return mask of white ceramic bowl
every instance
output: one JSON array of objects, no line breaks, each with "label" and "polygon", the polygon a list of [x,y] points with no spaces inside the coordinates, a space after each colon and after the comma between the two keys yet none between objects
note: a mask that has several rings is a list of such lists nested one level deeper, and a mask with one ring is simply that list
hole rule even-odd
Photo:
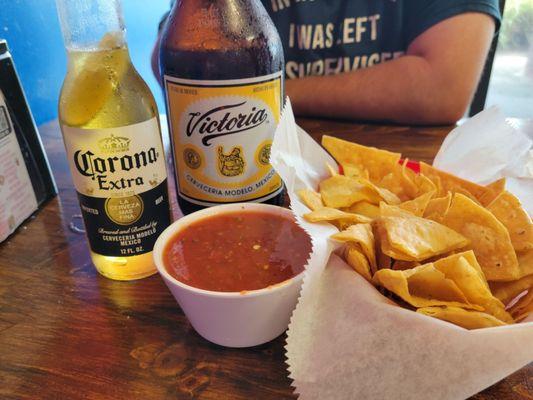
[{"label": "white ceramic bowl", "polygon": [[286,330],[293,310],[296,305],[303,277],[303,272],[290,279],[267,288],[243,292],[216,292],[196,288],[183,283],[170,275],[164,266],[163,257],[163,250],[168,242],[175,234],[194,222],[207,217],[235,211],[258,211],[271,213],[275,215],[285,215],[292,216],[292,212],[284,208],[270,205],[254,203],[237,203],[207,208],[184,217],[171,224],[157,239],[153,253],[156,266],[163,279],[194,328],[202,337],[216,344],[231,347],[247,347],[262,344],[275,338]]}]

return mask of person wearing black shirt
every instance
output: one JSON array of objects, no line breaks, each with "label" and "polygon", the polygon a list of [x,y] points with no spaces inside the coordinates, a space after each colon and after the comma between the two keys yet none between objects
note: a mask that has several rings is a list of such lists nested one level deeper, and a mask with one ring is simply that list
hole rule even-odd
[{"label": "person wearing black shirt", "polygon": [[[261,0],[278,28],[284,48],[286,67],[286,94],[290,97],[295,113],[301,115],[370,120],[381,120],[412,124],[452,124],[463,116],[471,101],[480,78],[493,35],[500,23],[500,14],[497,0]],[[158,47],[156,43],[152,60],[154,71],[158,76],[157,60]]]}]

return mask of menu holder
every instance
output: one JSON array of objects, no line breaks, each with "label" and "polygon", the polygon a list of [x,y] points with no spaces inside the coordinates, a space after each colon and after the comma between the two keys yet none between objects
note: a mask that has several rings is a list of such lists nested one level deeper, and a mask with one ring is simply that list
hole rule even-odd
[{"label": "menu holder", "polygon": [[5,40],[0,40],[0,242],[4,241],[19,226],[48,200],[55,196],[57,191],[44,149],[14,65],[13,60]]}]

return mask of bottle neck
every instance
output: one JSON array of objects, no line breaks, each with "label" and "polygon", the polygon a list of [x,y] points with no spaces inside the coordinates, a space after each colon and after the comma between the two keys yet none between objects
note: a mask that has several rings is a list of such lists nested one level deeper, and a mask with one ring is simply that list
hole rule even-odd
[{"label": "bottle neck", "polygon": [[126,47],[125,30],[122,14],[120,0],[56,0],[57,7],[66,49],[71,51],[108,50],[119,48]]},{"label": "bottle neck", "polygon": [[163,34],[163,42],[170,47],[191,50],[212,50],[240,48],[247,47],[260,37],[277,35],[275,28],[267,12],[259,0],[177,0],[173,7]]}]

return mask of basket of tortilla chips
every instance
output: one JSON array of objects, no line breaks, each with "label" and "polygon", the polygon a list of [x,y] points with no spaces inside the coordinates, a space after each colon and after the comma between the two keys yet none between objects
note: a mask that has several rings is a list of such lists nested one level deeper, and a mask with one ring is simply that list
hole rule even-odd
[{"label": "basket of tortilla chips", "polygon": [[[494,348],[510,350],[533,340],[533,323],[524,321],[533,308],[533,223],[516,197],[505,189],[505,179],[499,179],[487,185],[480,185],[460,178],[423,163],[415,163],[402,159],[402,155],[341,140],[327,135],[322,138],[322,149],[304,132],[295,125],[292,115],[284,115],[273,144],[272,163],[287,185],[293,209],[299,221],[313,238],[314,252],[308,266],[300,300],[289,327],[287,353],[289,370],[302,399],[337,398],[451,399],[473,394],[530,361],[533,356],[532,350],[505,355],[504,361]],[[392,382],[380,383],[380,391],[367,383],[396,373],[397,368],[410,370],[413,374],[403,378],[402,385],[427,379],[418,385],[419,393],[413,393],[413,387],[401,389]],[[478,363],[497,362],[492,372],[464,373]],[[427,344],[432,341],[446,351],[438,359],[438,367],[428,357],[435,349]],[[457,377],[446,392],[441,389],[447,381],[444,372]],[[473,353],[464,361],[464,347],[470,342]],[[350,389],[358,388],[359,397],[350,397]],[[390,357],[395,352],[394,363],[379,362]],[[344,384],[331,384],[333,378],[340,379]],[[514,327],[503,335],[498,329]],[[391,352],[388,342],[398,342]],[[401,358],[415,360],[407,365]],[[493,350],[478,350],[486,345]],[[336,255],[345,262],[335,261]]]},{"label": "basket of tortilla chips", "polygon": [[451,322],[469,329],[505,325],[525,318],[533,305],[533,224],[517,198],[505,189],[504,178],[484,187],[459,178],[421,162],[418,174],[399,161],[402,155],[345,141],[324,135],[322,145],[340,165],[340,173],[331,168],[331,176],[321,181],[317,191],[307,188],[298,191],[298,195],[311,211],[303,215],[308,222],[327,221],[339,227],[339,233],[332,235],[332,239],[346,244],[342,252],[345,261],[370,282],[423,314]]}]

